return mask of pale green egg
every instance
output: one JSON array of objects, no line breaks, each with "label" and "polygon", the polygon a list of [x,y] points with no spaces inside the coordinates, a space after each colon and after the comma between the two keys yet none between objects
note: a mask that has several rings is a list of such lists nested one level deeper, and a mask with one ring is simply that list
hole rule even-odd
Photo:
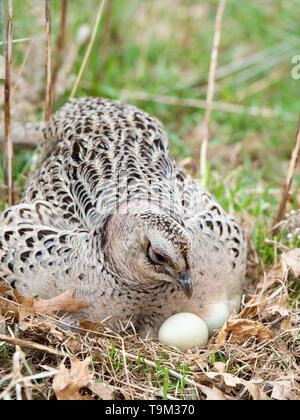
[{"label": "pale green egg", "polygon": [[204,321],[196,315],[192,313],[179,313],[170,317],[161,325],[158,336],[160,342],[165,345],[175,347],[181,350],[186,350],[195,347],[204,346],[208,340],[208,329]]},{"label": "pale green egg", "polygon": [[230,316],[230,312],[227,305],[223,303],[218,303],[213,306],[213,309],[210,314],[205,320],[209,333],[209,335],[211,335],[216,331],[220,329],[229,318]]}]

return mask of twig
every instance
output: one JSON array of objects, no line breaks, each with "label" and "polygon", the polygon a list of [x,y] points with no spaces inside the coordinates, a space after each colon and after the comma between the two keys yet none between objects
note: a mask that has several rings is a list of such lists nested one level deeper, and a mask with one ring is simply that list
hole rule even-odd
[{"label": "twig", "polygon": [[70,98],[73,98],[75,94],[77,89],[83,72],[85,68],[87,62],[96,37],[97,31],[101,18],[103,10],[105,4],[105,0],[102,0],[97,14],[95,23],[88,47],[87,49],[83,60],[78,74],[73,88],[71,93]]},{"label": "twig", "polygon": [[[11,131],[14,144],[18,144],[36,146],[40,144],[43,138],[43,134],[42,130],[44,126],[44,123],[29,123],[11,122]],[[5,128],[2,124],[0,127],[0,144],[5,141]]]},{"label": "twig", "polygon": [[67,10],[67,6],[68,0],[62,0],[61,5],[61,9],[60,22],[58,38],[55,56],[54,68],[52,78],[52,104],[54,103],[56,90],[56,84],[59,67],[61,62],[61,58],[65,40],[65,30],[66,26]]},{"label": "twig", "polygon": [[[121,91],[120,96],[125,100],[133,99],[143,101],[151,101],[168,105],[178,106],[182,107],[182,106],[194,108],[206,108],[206,101],[204,100],[192,98],[179,98],[174,96],[148,93],[140,91],[130,91],[125,89]],[[212,101],[212,109],[224,112],[240,114],[244,114],[257,117],[270,118],[280,118],[285,121],[294,121],[296,116],[292,113],[286,113],[284,114],[280,111],[275,110],[269,108],[252,106],[249,107],[237,104],[218,101]]]},{"label": "twig", "polygon": [[[26,38],[20,38],[14,39],[12,40],[12,44],[16,43],[20,43],[23,42],[32,41],[33,38],[28,37]],[[1,40],[0,45],[3,45],[5,48],[6,44],[6,41],[2,42]]]},{"label": "twig", "polygon": [[13,356],[13,360],[12,373],[3,378],[3,379],[8,380],[10,380],[10,382],[0,394],[0,400],[5,399],[9,399],[9,395],[10,391],[15,385],[15,381],[19,379],[22,376],[21,371],[23,364],[21,364],[22,360],[22,354],[21,350],[17,347],[15,352]]},{"label": "twig", "polygon": [[290,189],[295,172],[296,167],[299,154],[300,142],[300,114],[299,117],[296,133],[295,139],[290,159],[288,172],[284,188],[283,188],[281,200],[277,215],[273,223],[272,231],[276,231],[277,225],[282,219],[285,213],[286,205],[288,198]]},{"label": "twig", "polygon": [[25,383],[28,381],[34,381],[39,379],[43,379],[51,377],[57,375],[60,371],[55,369],[51,369],[50,371],[32,375],[31,376],[23,377],[16,381],[16,383],[20,382],[24,382]]},{"label": "twig", "polygon": [[51,55],[52,51],[51,36],[51,0],[45,0],[45,18],[46,40],[46,51],[45,74],[46,84],[45,107],[45,122],[49,121],[52,111],[52,93],[51,70]]},{"label": "twig", "polygon": [[[180,98],[173,96],[153,94],[145,92],[123,90],[120,93],[120,97],[124,100],[128,100],[151,101],[168,105],[195,108],[205,108],[206,103],[204,100],[191,98]],[[237,104],[221,102],[212,102],[212,109],[224,112],[240,114],[241,115],[245,114],[256,117],[269,118],[280,118],[284,121],[295,121],[295,116],[291,113],[283,113],[279,111],[263,107],[261,108],[253,106],[249,107]],[[39,145],[43,137],[43,123],[31,123],[13,122],[11,125],[13,144]],[[4,127],[0,125],[0,143],[4,141]],[[272,194],[276,194],[280,191],[272,189],[268,191]],[[259,191],[257,189],[257,193],[262,193],[266,190]]]},{"label": "twig", "polygon": [[5,71],[5,91],[4,95],[5,97],[4,102],[5,124],[5,133],[4,152],[3,156],[5,161],[3,162],[5,178],[5,183],[8,189],[8,204],[13,206],[14,202],[14,196],[13,173],[13,145],[11,133],[11,126],[10,103],[10,78],[11,68],[12,46],[12,19],[13,17],[12,0],[8,0],[8,13],[7,36],[6,60]]},{"label": "twig", "polygon": [[123,339],[121,340],[122,344],[122,354],[123,358],[124,366],[126,377],[127,385],[129,386],[130,394],[132,400],[134,399],[133,396],[131,389],[131,384],[129,378],[128,372],[126,359],[126,355],[124,343],[124,341]]},{"label": "twig", "polygon": [[50,354],[58,356],[63,356],[63,353],[55,349],[34,342],[16,338],[0,334],[0,342],[4,342],[18,346],[40,351]]},{"label": "twig", "polygon": [[59,370],[52,369],[52,370],[48,372],[44,372],[40,373],[25,377],[22,376],[14,381],[14,385],[18,384],[19,383],[25,383],[29,381],[35,381],[35,380],[48,378],[58,374],[59,372]]},{"label": "twig", "polygon": [[206,101],[206,105],[204,119],[202,129],[202,139],[200,155],[200,172],[202,184],[206,184],[205,178],[206,168],[207,155],[207,151],[209,132],[210,119],[215,86],[215,79],[217,63],[220,40],[222,19],[225,6],[226,0],[220,0],[217,11],[215,29],[213,47],[211,57],[209,73],[208,80],[208,85]]},{"label": "twig", "polygon": [[1,45],[3,45],[3,47],[2,49],[4,58],[6,58],[6,44],[5,27],[5,13],[4,4],[4,0],[1,0],[1,32],[2,40]]}]

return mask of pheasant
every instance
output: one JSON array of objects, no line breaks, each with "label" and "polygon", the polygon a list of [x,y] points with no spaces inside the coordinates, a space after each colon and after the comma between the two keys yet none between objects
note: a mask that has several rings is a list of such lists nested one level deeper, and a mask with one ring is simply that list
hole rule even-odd
[{"label": "pheasant", "polygon": [[59,295],[68,289],[75,289],[74,297],[90,304],[73,315],[78,320],[104,321],[113,328],[121,321],[130,320],[137,330],[155,336],[164,320],[177,312],[190,312],[198,314],[209,326],[220,303],[229,312],[239,307],[242,280],[245,274],[246,246],[242,230],[234,219],[223,210],[212,195],[180,168],[169,154],[167,136],[159,120],[131,105],[107,99],[90,97],[71,100],[55,113],[43,130],[43,141],[41,147],[41,165],[31,179],[19,204],[4,210],[0,222],[0,280],[13,285],[23,295],[39,296],[45,299]]}]

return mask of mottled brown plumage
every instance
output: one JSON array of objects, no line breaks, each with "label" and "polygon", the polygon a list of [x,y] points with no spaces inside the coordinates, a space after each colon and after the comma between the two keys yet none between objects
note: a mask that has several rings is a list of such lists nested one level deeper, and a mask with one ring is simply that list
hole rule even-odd
[{"label": "mottled brown plumage", "polygon": [[208,322],[216,303],[224,303],[230,311],[238,305],[241,283],[245,271],[246,245],[240,228],[207,191],[180,169],[169,155],[166,133],[157,119],[130,105],[99,98],[83,98],[70,101],[54,115],[44,130],[44,142],[42,146],[42,162],[26,189],[21,203],[4,211],[0,224],[0,278],[14,285],[24,295],[38,295],[44,298],[53,297],[70,288],[76,288],[75,297],[85,300],[91,306],[78,313],[76,317],[102,321],[106,319],[112,326],[114,319],[131,320],[137,328],[156,334],[159,327],[166,318],[177,312],[194,312]]}]

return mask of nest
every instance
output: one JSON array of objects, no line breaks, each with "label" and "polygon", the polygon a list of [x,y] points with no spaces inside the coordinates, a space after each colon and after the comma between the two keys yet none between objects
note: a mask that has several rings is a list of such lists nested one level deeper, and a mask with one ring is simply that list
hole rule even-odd
[{"label": "nest", "polygon": [[[23,301],[16,291],[12,293],[3,287],[0,296],[0,399],[65,399],[146,400],[179,399],[246,400],[250,399],[261,400],[269,399],[282,400],[300,399],[300,382],[299,365],[300,359],[299,336],[300,315],[299,304],[299,283],[291,265],[287,264],[283,253],[282,263],[259,275],[255,285],[245,292],[241,310],[238,314],[234,313],[221,330],[213,335],[204,347],[181,351],[161,345],[157,340],[143,339],[138,336],[131,324],[121,325],[118,333],[110,330],[102,323],[81,322],[80,328],[71,330],[66,328],[63,318],[54,313],[41,314],[28,311],[28,302]],[[249,260],[249,265],[253,267],[253,261]]]}]

